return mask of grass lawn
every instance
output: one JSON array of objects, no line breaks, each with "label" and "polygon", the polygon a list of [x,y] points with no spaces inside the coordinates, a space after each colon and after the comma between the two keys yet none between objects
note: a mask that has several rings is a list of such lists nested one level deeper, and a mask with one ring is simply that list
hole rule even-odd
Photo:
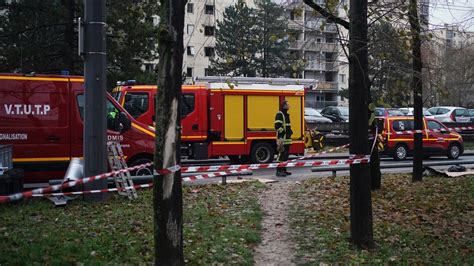
[{"label": "grass lawn", "polygon": [[382,189],[372,193],[375,248],[369,251],[359,251],[348,242],[350,225],[349,216],[349,179],[341,177],[307,180],[290,193],[294,202],[290,214],[291,224],[297,244],[297,264],[312,264],[340,262],[344,264],[365,263],[435,264],[474,264],[474,177],[447,178],[437,177],[424,177],[423,182],[411,183],[411,175],[384,175],[382,181]]},{"label": "grass lawn", "polygon": [[[132,201],[114,194],[103,204],[92,204],[77,200],[71,202],[65,207],[55,207],[46,199],[30,199],[14,204],[0,204],[0,264],[50,264],[83,263],[87,264],[122,263],[134,264],[143,263],[151,264],[154,258],[152,190],[139,190],[139,198]],[[262,214],[256,196],[263,189],[263,185],[257,182],[246,182],[241,184],[184,187],[184,237],[186,262],[193,265],[198,264],[224,263],[253,264],[253,246],[260,241],[259,233]]]}]

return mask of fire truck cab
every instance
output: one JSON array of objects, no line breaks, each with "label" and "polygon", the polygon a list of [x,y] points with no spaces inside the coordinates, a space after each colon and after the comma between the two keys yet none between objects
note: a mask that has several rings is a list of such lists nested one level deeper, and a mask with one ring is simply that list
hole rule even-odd
[{"label": "fire truck cab", "polygon": [[[181,102],[182,154],[195,159],[206,159],[221,156],[227,156],[234,161],[260,163],[267,163],[273,161],[276,149],[274,123],[276,113],[279,109],[281,101],[286,100],[290,102],[290,115],[293,134],[293,144],[290,149],[290,154],[304,154],[304,86],[283,84],[274,79],[272,84],[267,83],[235,82],[213,82],[207,80],[195,85],[183,85]],[[112,96],[138,121],[154,126],[155,117],[154,113],[157,89],[157,85],[142,85],[124,84],[113,89]]]}]

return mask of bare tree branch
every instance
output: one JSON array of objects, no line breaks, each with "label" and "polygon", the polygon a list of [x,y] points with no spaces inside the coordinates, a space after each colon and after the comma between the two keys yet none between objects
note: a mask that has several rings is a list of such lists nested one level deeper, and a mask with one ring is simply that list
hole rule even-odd
[{"label": "bare tree branch", "polygon": [[340,18],[329,12],[325,9],[321,7],[321,6],[317,4],[312,0],[303,0],[303,2],[315,10],[328,19],[328,21],[331,21],[336,23],[340,25],[349,30],[349,22]]}]

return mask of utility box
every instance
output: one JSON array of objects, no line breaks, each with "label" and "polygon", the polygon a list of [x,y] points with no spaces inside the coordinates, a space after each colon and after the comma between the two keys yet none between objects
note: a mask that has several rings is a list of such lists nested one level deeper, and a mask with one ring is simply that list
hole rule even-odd
[{"label": "utility box", "polygon": [[12,169],[12,145],[0,145],[0,175],[1,175],[6,171],[9,169]]}]

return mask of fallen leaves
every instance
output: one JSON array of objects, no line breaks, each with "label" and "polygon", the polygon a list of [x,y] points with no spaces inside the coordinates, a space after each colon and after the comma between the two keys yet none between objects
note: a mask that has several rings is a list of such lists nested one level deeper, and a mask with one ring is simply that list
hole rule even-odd
[{"label": "fallen leaves", "polygon": [[410,175],[383,175],[382,190],[372,192],[374,232],[377,248],[369,252],[356,250],[350,246],[347,240],[350,236],[349,209],[349,179],[343,177],[307,180],[295,187],[291,194],[294,200],[290,216],[292,227],[295,231],[295,239],[298,244],[298,263],[316,262],[323,263],[341,262],[346,263],[388,263],[393,262],[407,264],[428,262],[433,263],[474,264],[474,238],[473,234],[474,222],[474,182],[471,176],[453,179],[439,178],[427,178],[422,182],[412,183]]}]

